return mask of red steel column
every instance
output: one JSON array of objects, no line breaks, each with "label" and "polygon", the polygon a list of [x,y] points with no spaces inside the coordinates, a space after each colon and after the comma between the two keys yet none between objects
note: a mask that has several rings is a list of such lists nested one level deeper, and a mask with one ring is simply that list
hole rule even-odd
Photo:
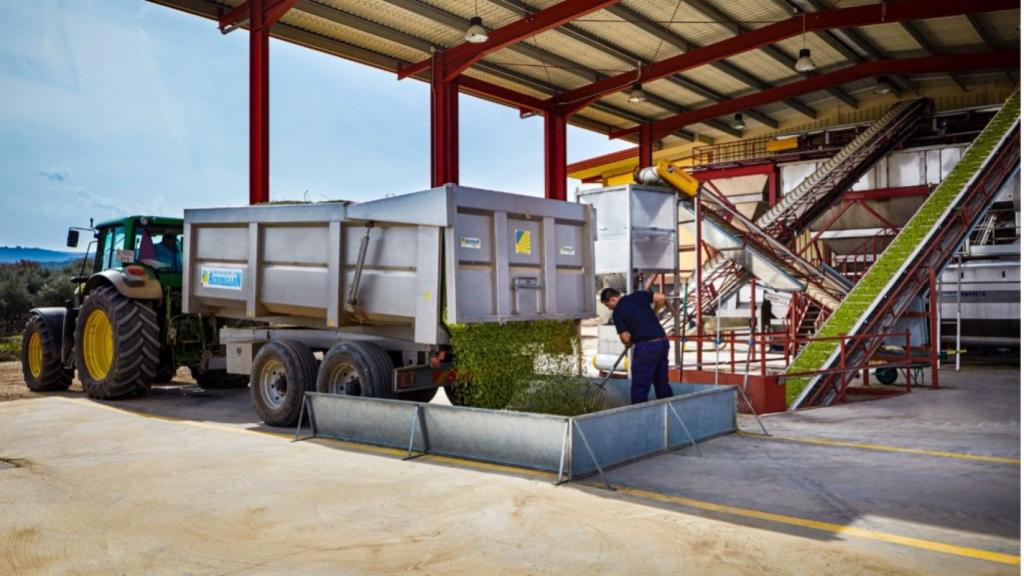
[{"label": "red steel column", "polygon": [[935,268],[931,268],[928,272],[929,290],[929,330],[931,375],[932,387],[939,388],[939,344],[940,332],[938,324],[938,310],[939,302],[936,291],[937,289],[937,276]]},{"label": "red steel column", "polygon": [[567,133],[565,116],[552,111],[547,113],[544,118],[544,151],[545,197],[550,199],[567,200]]},{"label": "red steel column", "polygon": [[444,54],[434,54],[433,59],[431,81],[431,186],[435,187],[450,183],[459,184],[458,110],[458,90],[457,81],[444,81]]},{"label": "red steel column", "polygon": [[639,168],[644,168],[653,166],[653,152],[654,140],[650,123],[645,123],[640,125],[639,138]]},{"label": "red steel column", "polygon": [[250,170],[249,179],[250,183],[249,204],[255,204],[269,201],[269,33],[270,26],[264,20],[264,0],[250,0],[250,129]]}]

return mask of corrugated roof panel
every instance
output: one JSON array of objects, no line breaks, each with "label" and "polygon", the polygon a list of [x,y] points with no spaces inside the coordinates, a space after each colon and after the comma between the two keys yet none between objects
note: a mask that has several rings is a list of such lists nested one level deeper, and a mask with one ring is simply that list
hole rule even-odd
[{"label": "corrugated roof panel", "polygon": [[[623,47],[649,61],[653,60],[656,56],[660,60],[679,54],[681,51],[677,46],[643,30],[634,23],[623,19],[605,10],[576,19],[573,24],[581,29],[596,35],[612,43]],[[641,12],[640,8],[633,11]]]},{"label": "corrugated roof panel", "polygon": [[727,61],[746,71],[755,77],[771,84],[790,77],[794,74],[793,69],[786,66],[762,51],[754,51],[741,54],[728,58]]},{"label": "corrugated roof panel", "polygon": [[1021,41],[1020,27],[1021,17],[1020,10],[1010,10],[976,15],[988,35],[993,39],[996,46],[1011,48],[1020,45]]},{"label": "corrugated roof panel", "polygon": [[678,2],[674,0],[635,0],[624,3],[630,8],[661,26],[670,30],[693,45],[701,46],[722,40],[731,36],[731,32],[724,29],[718,24],[712,22],[705,16],[684,2]]},{"label": "corrugated roof panel", "polygon": [[694,108],[708,105],[711,102],[705,98],[685,88],[679,86],[668,79],[661,79],[646,84],[645,89],[649,88],[653,91],[685,107]]},{"label": "corrugated roof panel", "polygon": [[303,12],[292,10],[283,16],[280,22],[323,36],[336,39],[375,52],[406,61],[417,61],[429,55],[416,49],[410,48],[402,44],[388,40]]},{"label": "corrugated roof panel", "polygon": [[962,16],[932,19],[916,22],[918,28],[939,52],[968,49],[980,49],[984,47],[982,40],[975,32],[968,21]]},{"label": "corrugated roof panel", "polygon": [[508,80],[501,76],[491,74],[487,72],[472,68],[465,72],[464,75],[486,81],[492,84],[498,85],[535,98],[542,99],[547,99],[550,95],[544,92]]},{"label": "corrugated roof panel", "polygon": [[731,18],[733,21],[740,22],[747,28],[759,28],[781,20],[789,18],[793,15],[774,2],[769,1],[747,0],[740,1],[732,0],[704,0]]},{"label": "corrugated roof panel", "polygon": [[567,70],[549,65],[509,49],[503,49],[486,56],[483,60],[489,63],[501,66],[510,70],[565,89],[578,87],[590,82]]},{"label": "corrugated roof panel", "polygon": [[452,27],[434,21],[380,0],[315,0],[319,3],[331,6],[366,19],[412,35],[440,46],[452,46],[463,41],[463,32]]},{"label": "corrugated roof panel", "polygon": [[574,39],[556,30],[550,30],[527,39],[525,43],[551,52],[571,61],[579,63],[581,69],[599,72],[608,75],[618,74],[636,67],[627,65],[622,60],[589,45]]},{"label": "corrugated roof panel", "polygon": [[906,30],[898,23],[888,23],[856,28],[866,37],[881,51],[888,57],[906,57],[925,54],[920,46]]},{"label": "corrugated roof panel", "polygon": [[626,128],[635,125],[633,123],[616,115],[614,115],[589,107],[582,111],[579,115],[618,128]]},{"label": "corrugated roof panel", "polygon": [[698,84],[709,87],[721,94],[728,96],[734,96],[752,91],[752,87],[713,67],[709,66],[701,66],[682,73],[680,75]]},{"label": "corrugated roof panel", "polygon": [[490,30],[502,27],[520,18],[517,14],[489,1],[467,0],[416,0],[421,3],[435,7],[464,19],[468,28],[469,19],[474,16],[481,16],[484,27]]}]

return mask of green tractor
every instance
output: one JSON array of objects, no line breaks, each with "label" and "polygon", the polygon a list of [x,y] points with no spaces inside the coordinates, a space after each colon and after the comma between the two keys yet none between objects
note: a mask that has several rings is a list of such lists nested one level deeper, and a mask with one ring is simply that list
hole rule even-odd
[{"label": "green tractor", "polygon": [[[182,314],[183,221],[175,218],[132,216],[84,228],[72,228],[68,230],[67,247],[78,247],[79,231],[92,232],[95,238],[88,246],[80,274],[71,279],[77,286],[74,297],[63,307],[33,309],[23,335],[22,362],[26,385],[33,391],[64,391],[70,386],[75,369],[86,393],[92,398],[107,399],[144,395],[151,384],[170,381],[179,366],[188,366],[197,382],[204,388],[244,387],[248,382],[244,377],[228,374],[217,335],[223,321],[209,316]],[[86,271],[93,242],[96,246],[91,271]]]}]

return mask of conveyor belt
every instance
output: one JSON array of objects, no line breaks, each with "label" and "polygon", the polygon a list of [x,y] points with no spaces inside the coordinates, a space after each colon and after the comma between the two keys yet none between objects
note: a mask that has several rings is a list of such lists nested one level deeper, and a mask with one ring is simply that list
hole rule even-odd
[{"label": "conveyor belt", "polygon": [[[956,166],[888,246],[818,332],[817,337],[889,333],[913,300],[926,289],[930,270],[939,273],[983,216],[1000,189],[1019,167],[1020,97],[1019,91],[1012,96],[964,154]],[[790,378],[787,382],[787,398],[792,408],[813,404],[828,404],[843,392],[841,383],[849,380],[837,372],[822,376]],[[836,340],[814,341],[803,349],[789,368],[788,373],[797,374],[839,368],[839,345]],[[884,337],[858,339],[846,346],[846,366],[862,365],[883,343]]]}]

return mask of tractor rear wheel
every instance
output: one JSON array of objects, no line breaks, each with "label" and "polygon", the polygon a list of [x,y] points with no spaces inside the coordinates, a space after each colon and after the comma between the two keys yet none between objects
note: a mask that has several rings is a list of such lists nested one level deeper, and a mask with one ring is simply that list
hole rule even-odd
[{"label": "tractor rear wheel", "polygon": [[73,370],[65,369],[58,354],[53,354],[53,350],[59,350],[61,343],[53,341],[58,335],[51,334],[43,320],[39,316],[33,315],[26,324],[23,335],[21,351],[21,357],[24,379],[28,388],[37,392],[65,390],[69,388],[73,378]]},{"label": "tractor rear wheel", "polygon": [[305,392],[314,390],[317,371],[316,359],[310,349],[301,342],[285,340],[273,340],[262,346],[253,361],[251,372],[251,383],[250,390],[253,403],[262,421],[271,426],[293,426],[298,422],[304,398]]},{"label": "tractor rear wheel", "polygon": [[317,392],[339,395],[348,395],[379,398],[396,398],[392,381],[394,364],[386,352],[375,344],[367,342],[344,342],[334,346],[325,354],[317,376]]},{"label": "tractor rear wheel", "polygon": [[111,286],[101,286],[90,292],[78,315],[75,339],[78,374],[84,389],[91,398],[110,399],[144,394],[157,374],[160,357],[159,329],[156,312],[145,303],[124,296]]}]

